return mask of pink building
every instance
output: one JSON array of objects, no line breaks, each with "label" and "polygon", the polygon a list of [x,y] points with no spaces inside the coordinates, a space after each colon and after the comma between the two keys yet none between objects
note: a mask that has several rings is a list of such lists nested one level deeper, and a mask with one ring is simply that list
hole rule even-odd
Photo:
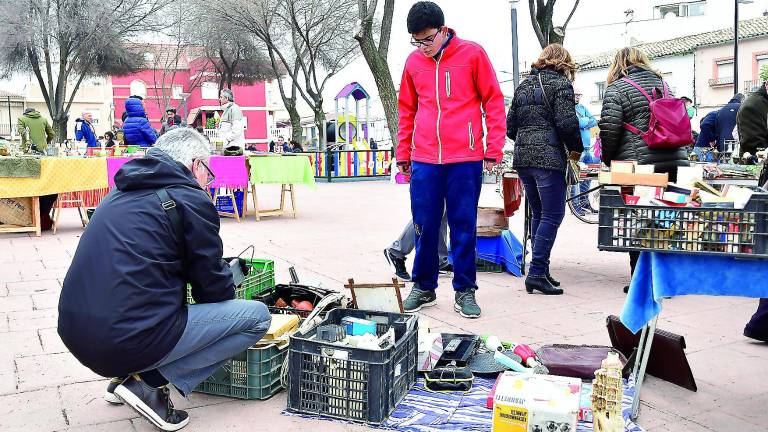
[{"label": "pink building", "polygon": [[[112,76],[114,119],[121,119],[125,108],[125,100],[132,95],[144,96],[144,104],[150,123],[159,130],[165,118],[166,107],[174,108],[186,123],[193,127],[202,126],[209,137],[216,138],[217,134],[212,120],[217,111],[222,114],[218,99],[218,85],[219,77],[208,65],[205,57],[183,52],[177,56],[175,51],[177,47],[173,45],[155,45],[150,47],[152,52],[145,53],[145,59],[151,68],[123,77]],[[232,89],[235,96],[235,101],[241,108],[248,124],[245,134],[247,146],[263,150],[267,150],[268,134],[265,82],[258,82],[252,85],[234,85]]]}]

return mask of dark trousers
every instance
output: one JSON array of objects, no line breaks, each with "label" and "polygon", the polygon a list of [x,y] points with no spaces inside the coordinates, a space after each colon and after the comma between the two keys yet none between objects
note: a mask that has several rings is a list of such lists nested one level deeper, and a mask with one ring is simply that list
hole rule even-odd
[{"label": "dark trousers", "polygon": [[556,238],[559,227],[564,217],[565,211],[566,180],[564,172],[537,168],[518,168],[518,174],[523,183],[528,203],[531,209],[531,219],[530,223],[533,248],[532,257],[529,273],[530,277],[540,277],[546,275],[549,270],[551,252]]},{"label": "dark trousers", "polygon": [[445,164],[433,164],[413,162],[410,184],[411,205],[415,234],[415,256],[411,279],[422,290],[436,290],[439,266],[438,249],[442,216],[445,210],[450,231],[451,252],[453,260],[453,286],[456,291],[463,291],[477,288],[475,268],[477,208],[482,182],[482,161]]},{"label": "dark trousers", "polygon": [[745,328],[745,334],[749,334],[749,337],[754,337],[768,342],[768,299],[765,298],[761,298],[757,310]]},{"label": "dark trousers", "polygon": [[40,210],[40,216],[46,215],[50,215],[51,210],[59,194],[53,194],[51,195],[39,196]]}]

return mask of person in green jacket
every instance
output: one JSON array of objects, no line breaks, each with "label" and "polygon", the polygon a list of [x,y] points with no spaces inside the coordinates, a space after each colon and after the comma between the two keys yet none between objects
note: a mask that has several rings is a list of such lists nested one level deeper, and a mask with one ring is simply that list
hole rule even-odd
[{"label": "person in green jacket", "polygon": [[30,145],[34,145],[38,151],[45,152],[49,143],[54,139],[54,132],[48,121],[37,111],[33,108],[28,108],[18,120],[17,126],[18,132],[21,136],[22,143],[21,148],[23,152],[28,153]]},{"label": "person in green jacket", "polygon": [[740,150],[742,155],[747,152],[754,156],[759,149],[768,146],[768,81],[765,81],[762,86],[748,97],[742,104],[737,114],[736,122],[738,130],[740,145]]}]

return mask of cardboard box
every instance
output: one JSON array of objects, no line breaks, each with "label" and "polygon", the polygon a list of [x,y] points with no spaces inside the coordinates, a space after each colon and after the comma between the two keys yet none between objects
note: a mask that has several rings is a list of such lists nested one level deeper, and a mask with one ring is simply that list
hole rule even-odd
[{"label": "cardboard box", "polygon": [[634,173],[637,165],[636,161],[611,161],[610,171],[616,173]]},{"label": "cardboard box", "polygon": [[634,186],[634,195],[645,198],[651,199],[655,198],[657,199],[661,199],[665,191],[663,187],[653,186]]},{"label": "cardboard box", "polygon": [[419,372],[432,371],[441,357],[444,350],[443,342],[441,333],[419,332],[418,339],[418,356],[417,369]]},{"label": "cardboard box", "polygon": [[654,186],[665,187],[668,183],[668,173],[649,174],[627,173],[620,173],[603,171],[599,175],[599,180],[600,184],[620,185],[628,185],[635,186],[639,185],[648,186]]},{"label": "cardboard box", "polygon": [[559,431],[575,431],[580,405],[581,380],[577,378],[543,375],[535,375],[511,372],[505,372],[498,383],[494,400],[492,432],[547,432],[552,430]]}]

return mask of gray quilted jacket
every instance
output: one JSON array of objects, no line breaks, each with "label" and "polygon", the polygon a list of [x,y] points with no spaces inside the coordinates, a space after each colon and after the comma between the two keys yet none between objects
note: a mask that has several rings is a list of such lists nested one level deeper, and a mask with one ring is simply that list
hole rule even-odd
[{"label": "gray quilted jacket", "polygon": [[[654,165],[656,172],[669,172],[674,180],[678,166],[688,166],[689,164],[685,148],[666,150],[651,150],[640,136],[625,129],[624,122],[630,123],[641,131],[647,130],[650,116],[649,103],[639,90],[623,80],[617,80],[609,85],[606,89],[599,123],[602,152],[602,160],[609,165],[612,160],[633,160],[642,165]],[[634,81],[650,95],[654,87],[663,92],[663,84],[661,78],[653,72],[632,65],[628,70],[628,78]]]},{"label": "gray quilted jacket", "polygon": [[[576,113],[573,86],[565,76],[549,69],[532,69],[531,73],[517,88],[507,116],[507,136],[515,142],[513,158],[513,168],[539,168],[566,172],[567,151],[583,152],[583,145],[580,134],[579,122]],[[540,73],[545,94],[542,94],[539,78]]]}]

